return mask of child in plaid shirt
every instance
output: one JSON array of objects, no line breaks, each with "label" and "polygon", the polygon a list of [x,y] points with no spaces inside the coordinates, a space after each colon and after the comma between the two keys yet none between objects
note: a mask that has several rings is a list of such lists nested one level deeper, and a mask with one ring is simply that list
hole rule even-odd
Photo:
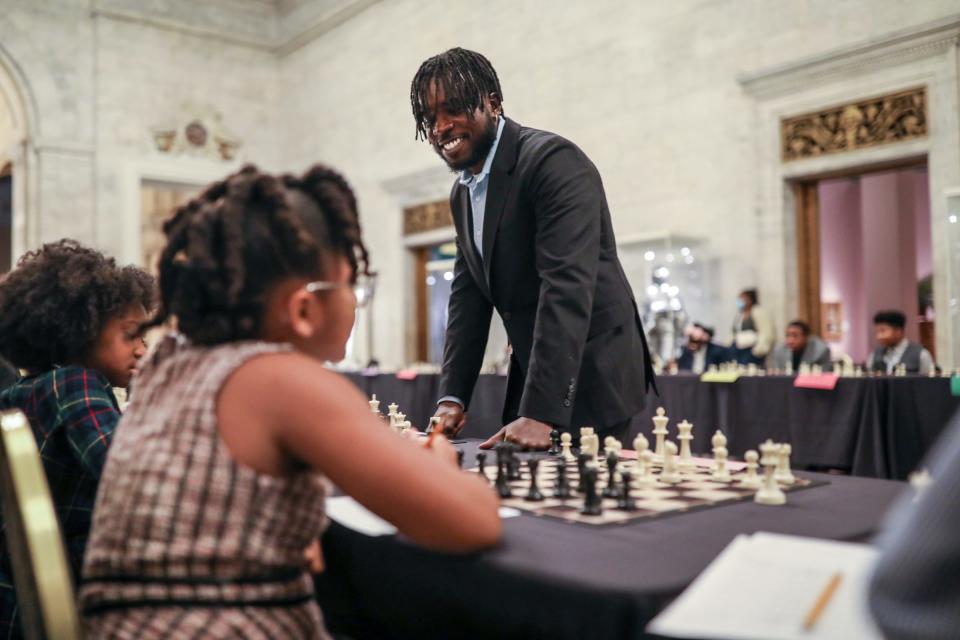
[{"label": "child in plaid shirt", "polygon": [[[23,255],[16,268],[0,282],[0,352],[27,375],[0,391],[0,410],[18,409],[24,412],[35,435],[64,538],[74,578],[79,579],[97,487],[120,410],[111,387],[127,387],[145,349],[141,330],[154,297],[153,277],[134,267],[118,267],[114,260],[70,240],[62,240]],[[0,513],[0,639],[19,636],[11,569]]]},{"label": "child in plaid shirt", "polygon": [[302,176],[263,174],[251,165],[215,185],[179,209],[164,225],[167,243],[159,259],[160,309],[152,325],[175,319],[180,335],[166,338],[143,363],[105,469],[84,564],[80,601],[89,638],[319,639],[328,638],[305,560],[326,525],[325,502],[328,479],[419,544],[456,553],[492,546],[501,535],[496,496],[488,485],[459,470],[453,446],[440,435],[427,448],[394,432],[372,415],[366,400],[350,381],[324,367],[324,361],[342,360],[358,306],[369,299],[371,277],[352,190],[338,173],[319,164]]}]

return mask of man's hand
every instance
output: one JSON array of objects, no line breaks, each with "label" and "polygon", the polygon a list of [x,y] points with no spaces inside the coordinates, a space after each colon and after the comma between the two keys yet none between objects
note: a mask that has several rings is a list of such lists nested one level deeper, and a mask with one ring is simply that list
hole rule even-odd
[{"label": "man's hand", "polygon": [[450,436],[456,436],[464,428],[466,421],[466,415],[462,406],[454,402],[446,401],[439,404],[433,417],[439,418],[439,423],[434,427],[441,429],[444,434]]},{"label": "man's hand", "polygon": [[550,445],[550,434],[552,427],[548,424],[529,418],[522,417],[505,426],[492,437],[480,445],[480,449],[492,449],[498,442],[507,441],[515,443],[525,449],[532,450],[547,449]]}]

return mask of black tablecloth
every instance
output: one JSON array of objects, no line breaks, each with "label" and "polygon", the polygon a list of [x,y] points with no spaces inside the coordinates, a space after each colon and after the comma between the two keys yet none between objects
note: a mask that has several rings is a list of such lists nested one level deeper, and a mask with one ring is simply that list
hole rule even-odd
[{"label": "black tablecloth", "polygon": [[[909,377],[841,378],[833,391],[794,388],[794,378],[784,376],[744,377],[732,384],[704,383],[695,375],[659,376],[659,397],[650,395],[645,410],[633,419],[630,441],[641,430],[650,437],[652,426],[650,419],[658,406],[663,406],[671,419],[671,434],[679,421],[686,419],[694,424],[694,452],[709,452],[711,435],[719,428],[728,436],[728,449],[738,457],[768,438],[793,445],[793,463],[799,468],[833,468],[868,477],[906,479],[960,406],[960,398],[950,395],[950,381],[946,378]],[[394,375],[365,376],[349,375],[366,394],[377,393],[383,410],[389,402],[396,402],[415,426],[425,426],[434,410],[438,395],[439,375],[421,375],[410,381],[398,380]],[[505,376],[480,375],[469,411],[464,437],[487,438],[498,430],[506,382]]]},{"label": "black tablecloth", "polygon": [[[771,507],[745,502],[613,527],[592,527],[524,514],[504,521],[504,541],[497,549],[467,557],[452,557],[419,549],[397,537],[370,538],[333,523],[323,541],[328,570],[318,581],[318,596],[330,625],[356,638],[628,638],[642,637],[643,627],[671,599],[684,589],[737,534],[765,531],[839,540],[867,540],[876,532],[883,513],[905,485],[897,482],[820,474],[806,474],[830,484],[790,493],[787,506]],[[473,461],[476,443],[465,445],[467,460]]]}]

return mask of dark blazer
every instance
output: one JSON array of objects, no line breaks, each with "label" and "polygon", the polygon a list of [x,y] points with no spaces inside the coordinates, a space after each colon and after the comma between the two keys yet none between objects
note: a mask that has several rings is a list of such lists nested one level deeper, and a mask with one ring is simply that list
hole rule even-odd
[{"label": "dark blazer", "polygon": [[[733,359],[729,349],[721,345],[710,342],[706,347],[705,367],[715,364],[718,365],[725,363]],[[677,369],[683,371],[691,371],[693,367],[693,352],[684,346],[681,351],[681,354],[677,362]]]},{"label": "dark blazer", "polygon": [[483,358],[493,308],[501,315],[513,350],[503,417],[505,423],[521,415],[567,429],[593,425],[600,431],[627,420],[643,408],[648,387],[654,382],[651,362],[633,295],[617,256],[614,235],[600,175],[585,154],[572,143],[552,133],[526,128],[507,118],[490,172],[482,236],[483,260],[474,245],[469,190],[455,181],[450,198],[458,245],[445,343],[441,394],[460,397],[468,406]]}]

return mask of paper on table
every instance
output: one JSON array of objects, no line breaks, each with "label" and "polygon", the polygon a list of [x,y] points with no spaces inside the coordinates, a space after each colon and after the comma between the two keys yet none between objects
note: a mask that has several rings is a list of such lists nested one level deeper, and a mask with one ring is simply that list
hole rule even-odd
[{"label": "paper on table", "polygon": [[[396,527],[370,511],[350,496],[338,496],[327,499],[326,505],[327,515],[340,524],[357,532],[370,536],[392,535],[396,533]],[[520,510],[508,507],[499,507],[499,514],[502,519],[520,516]]]},{"label": "paper on table", "polygon": [[[882,637],[872,621],[866,599],[867,581],[878,550],[870,546],[758,532],[752,536],[739,535],[698,577],[687,590],[650,624],[647,631],[671,637],[752,640],[805,640],[836,638],[878,639]],[[814,628],[809,631],[803,631],[802,622],[836,572],[842,573],[843,579]]]}]

